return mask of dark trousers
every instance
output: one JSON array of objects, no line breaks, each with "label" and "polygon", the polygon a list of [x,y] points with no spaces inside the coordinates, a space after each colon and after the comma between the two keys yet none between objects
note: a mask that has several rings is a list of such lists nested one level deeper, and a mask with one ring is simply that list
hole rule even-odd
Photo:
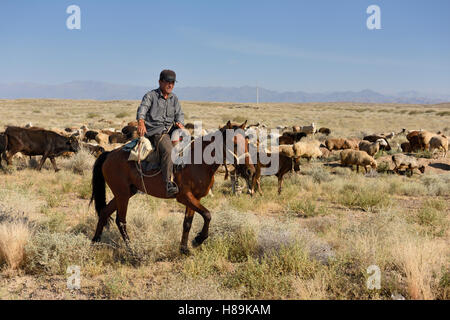
[{"label": "dark trousers", "polygon": [[151,142],[156,149],[160,162],[161,170],[164,181],[167,182],[171,181],[173,170],[173,164],[171,156],[172,148],[173,148],[169,134],[156,134],[149,137]]}]

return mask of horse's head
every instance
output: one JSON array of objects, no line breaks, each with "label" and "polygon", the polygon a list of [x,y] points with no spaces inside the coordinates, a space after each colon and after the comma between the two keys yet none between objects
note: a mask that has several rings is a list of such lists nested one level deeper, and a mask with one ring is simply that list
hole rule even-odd
[{"label": "horse's head", "polygon": [[228,120],[227,124],[219,129],[222,134],[223,141],[224,155],[233,156],[233,164],[236,168],[237,173],[246,180],[249,193],[251,193],[252,180],[256,170],[254,164],[252,163],[249,151],[249,140],[246,136],[245,131],[247,121],[241,124],[232,123]]}]

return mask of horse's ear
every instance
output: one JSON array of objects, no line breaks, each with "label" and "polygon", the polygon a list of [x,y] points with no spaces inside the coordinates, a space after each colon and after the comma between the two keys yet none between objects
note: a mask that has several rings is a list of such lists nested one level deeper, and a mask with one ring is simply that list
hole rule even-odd
[{"label": "horse's ear", "polygon": [[245,129],[247,122],[247,120],[245,120],[245,121],[240,127],[241,129]]},{"label": "horse's ear", "polygon": [[232,129],[231,121],[229,119],[226,125],[226,126],[228,129]]}]

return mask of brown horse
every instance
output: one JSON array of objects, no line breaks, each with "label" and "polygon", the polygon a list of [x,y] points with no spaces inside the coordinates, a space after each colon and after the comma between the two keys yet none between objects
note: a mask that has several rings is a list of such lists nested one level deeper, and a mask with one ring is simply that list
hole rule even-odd
[{"label": "brown horse", "polygon": [[[136,168],[136,162],[128,161],[129,153],[121,149],[103,153],[96,161],[93,169],[91,202],[95,200],[95,206],[99,219],[94,237],[91,241],[96,242],[100,241],[103,229],[113,212],[117,210],[116,223],[124,240],[128,245],[129,237],[126,230],[126,216],[129,199],[139,190],[155,197],[167,199],[165,185],[161,173],[154,171],[143,177]],[[208,237],[208,231],[211,218],[210,211],[200,203],[200,199],[207,195],[214,182],[214,175],[219,166],[224,163],[218,163],[206,164],[202,158],[202,164],[194,164],[194,154],[196,143],[191,143],[191,164],[187,164],[174,173],[174,180],[180,190],[174,197],[177,201],[186,206],[180,250],[185,254],[189,253],[187,241],[195,211],[199,213],[205,220],[201,231],[192,242],[193,247],[200,246]],[[213,138],[209,141],[201,140],[202,155],[204,149],[209,145],[218,142],[222,144],[223,154],[231,153],[236,157],[235,149],[239,146],[245,146],[245,166],[247,167],[248,179],[252,179],[255,169],[248,159],[248,144],[239,129],[245,129],[246,121],[242,125],[232,124],[229,120],[226,125],[219,130],[221,138],[215,139]],[[229,150],[226,146],[226,132],[231,129],[234,134],[233,138],[234,150]],[[115,197],[106,205],[105,181],[108,185]]]}]

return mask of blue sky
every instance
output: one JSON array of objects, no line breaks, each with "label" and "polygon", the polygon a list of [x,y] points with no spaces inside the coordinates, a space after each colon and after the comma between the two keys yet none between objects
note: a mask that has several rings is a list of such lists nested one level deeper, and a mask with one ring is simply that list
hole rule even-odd
[{"label": "blue sky", "polygon": [[[171,68],[178,73],[179,86],[232,86],[255,85],[279,91],[295,91],[320,92],[370,89],[386,93],[413,90],[430,93],[450,93],[450,0],[419,1],[405,0],[386,1],[374,0],[285,1],[245,0],[210,1],[196,0],[167,2],[144,0],[117,1],[113,0],[58,0],[50,1],[0,0],[0,83],[27,82],[54,84],[78,80],[94,80],[155,87],[162,68]],[[76,3],[81,9],[81,30],[67,30],[66,25],[66,7]],[[371,3],[381,7],[381,30],[368,30],[366,9]]]}]

